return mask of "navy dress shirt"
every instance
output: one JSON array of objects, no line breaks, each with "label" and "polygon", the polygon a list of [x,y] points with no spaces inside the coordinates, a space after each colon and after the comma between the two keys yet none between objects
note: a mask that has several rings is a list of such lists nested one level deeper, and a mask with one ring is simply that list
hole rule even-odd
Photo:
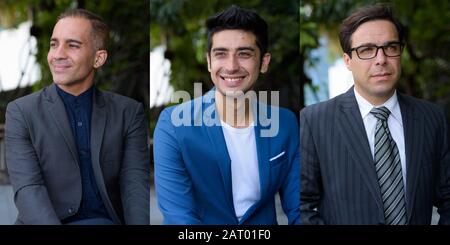
[{"label": "navy dress shirt", "polygon": [[80,206],[76,214],[64,220],[63,223],[67,223],[92,218],[105,218],[110,219],[99,192],[92,167],[90,143],[90,127],[94,86],[89,89],[78,96],[75,96],[65,92],[56,86],[59,95],[64,103],[76,145],[79,159],[82,182],[82,198]]}]

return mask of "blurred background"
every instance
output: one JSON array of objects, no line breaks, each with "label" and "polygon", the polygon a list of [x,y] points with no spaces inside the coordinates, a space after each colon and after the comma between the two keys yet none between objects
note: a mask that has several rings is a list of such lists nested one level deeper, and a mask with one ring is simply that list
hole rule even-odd
[{"label": "blurred background", "polygon": [[446,0],[426,1],[420,0],[366,1],[344,0],[327,0],[300,0],[300,55],[301,83],[306,95],[305,100],[306,105],[312,104],[328,99],[344,92],[353,85],[351,74],[346,68],[342,59],[342,51],[338,38],[338,31],[340,22],[353,11],[365,5],[377,3],[390,3],[396,15],[405,26],[407,31],[405,49],[402,56],[402,74],[399,84],[399,90],[404,93],[433,102],[441,106],[445,111],[447,118],[450,120],[450,2]]},{"label": "blurred background", "polygon": [[60,13],[69,8],[84,8],[93,12],[103,18],[110,28],[110,34],[108,48],[108,58],[104,66],[96,72],[96,85],[102,89],[112,91],[132,98],[144,104],[147,114],[150,115],[149,104],[149,56],[150,52],[148,31],[150,22],[149,7],[149,0],[128,1],[122,0],[98,0],[92,1],[76,0],[0,0],[0,224],[10,224],[14,221],[17,214],[12,198],[12,190],[9,184],[5,162],[4,145],[4,118],[6,107],[8,102],[38,90],[52,83],[52,79],[46,59],[53,28],[57,17]]}]

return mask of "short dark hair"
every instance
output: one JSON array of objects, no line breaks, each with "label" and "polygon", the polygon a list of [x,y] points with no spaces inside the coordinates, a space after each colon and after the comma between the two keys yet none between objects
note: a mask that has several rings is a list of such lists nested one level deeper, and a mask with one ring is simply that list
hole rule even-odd
[{"label": "short dark hair", "polygon": [[339,40],[344,53],[347,53],[351,58],[351,39],[352,35],[359,26],[364,23],[369,21],[378,20],[386,20],[392,22],[396,28],[400,42],[404,43],[405,35],[405,31],[403,26],[399,20],[393,15],[393,11],[388,5],[384,4],[377,4],[375,5],[367,6],[358,10],[346,18],[342,23],[340,27],[339,34]]},{"label": "short dark hair", "polygon": [[261,59],[267,51],[268,47],[268,26],[265,20],[260,17],[255,11],[250,10],[241,8],[235,5],[233,5],[222,12],[215,15],[207,19],[206,23],[207,31],[207,52],[210,53],[212,46],[212,38],[215,33],[225,30],[242,30],[250,32],[254,34],[256,38],[256,43],[261,53]]},{"label": "short dark hair", "polygon": [[92,29],[91,34],[93,41],[95,51],[100,50],[106,50],[107,45],[107,41],[109,34],[109,29],[107,25],[102,18],[95,14],[87,10],[83,9],[70,9],[60,14],[57,18],[57,22],[62,19],[67,17],[82,18],[87,19],[91,24]]}]

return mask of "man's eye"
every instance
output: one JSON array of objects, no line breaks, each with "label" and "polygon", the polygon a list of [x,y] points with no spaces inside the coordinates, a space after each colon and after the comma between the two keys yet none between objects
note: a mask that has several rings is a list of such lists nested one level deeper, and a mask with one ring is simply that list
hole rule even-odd
[{"label": "man's eye", "polygon": [[388,45],[387,47],[388,51],[397,51],[399,48],[399,46],[397,45]]},{"label": "man's eye", "polygon": [[359,48],[359,53],[372,53],[375,49],[375,47],[371,47],[370,46],[366,47],[363,47]]},{"label": "man's eye", "polygon": [[218,57],[223,57],[227,54],[224,52],[217,52],[213,54],[215,55],[213,56]]},{"label": "man's eye", "polygon": [[69,47],[74,48],[79,48],[80,46],[79,45],[69,44]]},{"label": "man's eye", "polygon": [[247,58],[251,57],[251,54],[247,52],[242,52],[238,54],[239,56],[240,57]]},{"label": "man's eye", "polygon": [[50,47],[56,47],[58,45],[55,43],[50,43]]}]

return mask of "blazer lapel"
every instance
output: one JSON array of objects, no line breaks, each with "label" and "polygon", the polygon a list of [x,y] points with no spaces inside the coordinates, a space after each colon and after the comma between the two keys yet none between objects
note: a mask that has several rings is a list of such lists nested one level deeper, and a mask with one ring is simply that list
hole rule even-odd
[{"label": "blazer lapel", "polygon": [[211,113],[202,113],[194,115],[195,118],[204,116],[204,121],[206,125],[203,126],[206,130],[212,147],[213,153],[216,157],[216,162],[220,171],[221,175],[222,182],[224,186],[227,204],[230,210],[232,210],[233,214],[235,213],[233,201],[232,187],[231,166],[231,160],[229,156],[221,125],[220,127],[220,119],[216,109],[216,106],[214,97],[215,89],[211,89],[203,98],[202,104],[205,108],[194,110],[198,112],[203,112],[209,109],[214,111]]},{"label": "blazer lapel", "polygon": [[[255,122],[255,136],[257,151],[260,182],[260,200],[264,200],[267,197],[270,183],[270,167],[269,160],[271,152],[270,149],[271,137],[261,137],[261,133],[263,129],[263,125],[267,125],[270,123],[266,121],[260,123],[256,120],[266,120],[262,117],[258,117],[257,106],[261,106],[260,104],[254,103],[253,110],[254,118]],[[264,110],[269,110],[269,114],[271,106],[265,106]]]},{"label": "blazer lapel", "polygon": [[69,149],[74,160],[79,164],[78,159],[78,154],[74,138],[65,107],[63,102],[59,96],[56,89],[56,85],[52,83],[45,91],[45,96],[49,105],[49,110],[57,126],[57,127]]},{"label": "blazer lapel", "polygon": [[356,164],[356,167],[360,173],[370,192],[377,204],[380,210],[383,210],[383,206],[381,198],[381,194],[375,168],[375,166],[368,142],[367,135],[364,125],[354,93],[353,86],[349,91],[345,93],[340,101],[339,108],[340,112],[337,116],[337,124],[342,133],[344,143],[347,147],[351,156]]},{"label": "blazer lapel", "polygon": [[423,116],[419,113],[415,113],[414,108],[409,102],[405,96],[399,93],[398,94],[398,99],[401,111],[404,131],[406,164],[406,179],[407,177],[406,185],[406,201],[408,224],[410,221],[411,215],[414,205],[415,194],[416,194],[418,180],[421,167],[421,158],[423,146],[423,139],[424,135],[423,126]]},{"label": "blazer lapel", "polygon": [[92,162],[95,167],[99,166],[100,153],[101,149],[104,132],[106,125],[107,116],[104,99],[101,92],[95,89],[94,96],[92,105],[91,128],[90,142],[91,154]]},{"label": "blazer lapel", "polygon": [[100,163],[100,156],[103,138],[105,131],[107,118],[107,114],[106,110],[105,103],[102,92],[96,89],[95,88],[94,93],[92,106],[91,127],[90,144],[91,154],[91,158],[92,166],[98,188],[103,201],[106,208],[111,217],[116,223],[120,224],[121,222],[114,209],[111,202],[108,197],[104,179]]}]

